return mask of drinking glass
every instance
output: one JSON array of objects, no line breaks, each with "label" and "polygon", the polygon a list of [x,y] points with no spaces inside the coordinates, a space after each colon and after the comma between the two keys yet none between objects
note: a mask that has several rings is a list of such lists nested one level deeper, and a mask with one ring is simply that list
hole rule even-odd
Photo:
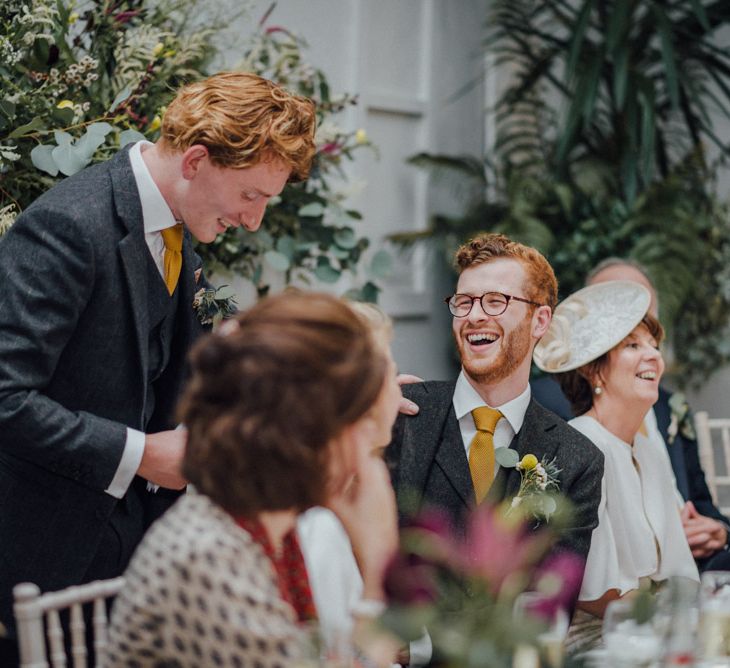
[{"label": "drinking glass", "polygon": [[649,668],[657,665],[661,655],[661,639],[651,620],[639,624],[635,617],[634,604],[631,600],[620,599],[610,602],[606,609],[603,625],[603,638],[606,651],[606,665],[616,668]]},{"label": "drinking glass", "polygon": [[702,574],[700,590],[700,620],[699,637],[700,653],[703,660],[703,666],[722,667],[730,667],[730,572],[724,571],[709,571]]}]

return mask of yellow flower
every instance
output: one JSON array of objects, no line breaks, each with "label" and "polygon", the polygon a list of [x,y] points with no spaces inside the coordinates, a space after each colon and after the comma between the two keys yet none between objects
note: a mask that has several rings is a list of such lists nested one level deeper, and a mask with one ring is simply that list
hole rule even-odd
[{"label": "yellow flower", "polygon": [[148,130],[152,132],[156,131],[160,127],[161,123],[161,120],[159,115],[155,115],[149,125]]},{"label": "yellow flower", "polygon": [[68,21],[69,25],[73,25],[79,18],[79,14],[77,12],[73,12],[68,16]]},{"label": "yellow flower", "polygon": [[356,143],[360,145],[368,142],[368,138],[367,134],[365,130],[361,128],[356,131],[355,136]]},{"label": "yellow flower", "polygon": [[158,42],[154,47],[152,51],[152,54],[155,58],[159,56],[159,54],[163,51],[164,47],[163,43],[162,42]]},{"label": "yellow flower", "polygon": [[57,104],[57,108],[60,109],[73,108],[73,105],[74,106],[72,101],[67,99],[64,99]]},{"label": "yellow flower", "polygon": [[520,463],[520,468],[524,470],[530,470],[534,469],[537,465],[538,461],[535,455],[531,454],[526,454],[522,459]]}]

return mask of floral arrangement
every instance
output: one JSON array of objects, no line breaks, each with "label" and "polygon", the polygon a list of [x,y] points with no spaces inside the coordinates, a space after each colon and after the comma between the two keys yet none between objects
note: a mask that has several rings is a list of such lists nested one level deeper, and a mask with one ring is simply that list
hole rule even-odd
[{"label": "floral arrangement", "polygon": [[548,554],[554,535],[550,530],[531,531],[524,519],[501,508],[492,508],[482,505],[472,514],[465,536],[455,534],[444,516],[433,512],[423,515],[402,531],[400,549],[387,571],[385,585],[390,604],[381,622],[405,642],[419,638],[427,628],[435,653],[445,665],[455,668],[471,666],[512,667],[514,655],[526,646],[537,646],[539,636],[551,626],[559,612],[570,606],[578,592],[582,578],[583,564],[581,558],[568,553]]},{"label": "floral arrangement", "polygon": [[[91,0],[80,3],[51,0],[5,0],[0,6],[0,235],[5,233],[19,213],[53,184],[95,162],[106,160],[127,143],[145,138],[155,142],[166,106],[182,83],[207,76],[211,62],[219,58],[218,45],[229,55],[237,18],[247,13],[251,4],[225,0],[212,4],[202,0]],[[255,234],[238,229],[221,236],[215,243],[198,247],[209,271],[239,274],[253,282],[260,296],[269,292],[268,274],[283,274],[285,281],[336,283],[344,273],[353,276],[351,296],[374,302],[379,291],[376,281],[389,273],[390,255],[376,252],[360,277],[368,240],[354,231],[361,214],[347,207],[344,165],[359,150],[371,145],[364,130],[342,130],[335,121],[339,112],[356,103],[356,96],[331,93],[325,74],[307,63],[303,55],[306,43],[283,28],[266,26],[269,10],[246,48],[237,67],[258,73],[316,100],[319,114],[318,151],[315,165],[308,183],[287,186],[279,198],[270,203],[264,227]],[[240,44],[240,29],[234,38]]]},{"label": "floral arrangement", "polygon": [[526,515],[528,514],[538,521],[548,521],[558,508],[556,493],[559,492],[559,481],[558,476],[561,470],[555,463],[555,459],[539,461],[534,454],[527,454],[520,460],[517,452],[509,448],[498,448],[495,453],[495,458],[500,465],[507,468],[515,468],[520,472],[521,480],[518,492],[512,499],[508,513],[518,508]]},{"label": "floral arrangement", "polygon": [[195,293],[193,307],[202,325],[209,325],[214,328],[218,326],[222,321],[231,317],[237,312],[236,300],[233,292],[228,286],[224,285],[217,288],[202,288]]},{"label": "floral arrangement", "polygon": [[680,433],[689,440],[697,440],[692,417],[686,398],[682,392],[675,392],[670,397],[668,402],[670,409],[670,423],[667,429],[667,439],[669,444],[673,443],[678,433]]}]

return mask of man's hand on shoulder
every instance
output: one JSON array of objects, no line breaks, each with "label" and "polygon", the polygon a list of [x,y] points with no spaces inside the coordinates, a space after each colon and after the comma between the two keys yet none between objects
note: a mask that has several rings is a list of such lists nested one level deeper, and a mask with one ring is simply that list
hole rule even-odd
[{"label": "man's hand on shoulder", "polygon": [[[402,397],[399,406],[399,412],[406,415],[416,415],[419,411],[418,405],[404,397]],[[397,377],[397,381],[400,386],[407,384],[424,382],[423,379],[417,376],[409,374],[399,374]]]},{"label": "man's hand on shoulder", "polygon": [[187,482],[181,475],[181,466],[186,444],[187,434],[185,428],[146,435],[144,453],[137,472],[139,476],[160,487],[177,490],[184,488]]}]

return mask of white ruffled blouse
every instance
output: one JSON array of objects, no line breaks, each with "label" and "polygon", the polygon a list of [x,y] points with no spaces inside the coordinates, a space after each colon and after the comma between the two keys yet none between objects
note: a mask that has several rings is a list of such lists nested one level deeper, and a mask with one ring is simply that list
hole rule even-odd
[{"label": "white ruffled blouse", "polygon": [[596,600],[611,588],[623,593],[638,588],[640,578],[647,577],[659,582],[674,575],[699,581],[698,571],[687,542],[681,521],[675,480],[668,455],[662,443],[637,434],[633,447],[612,434],[593,418],[585,415],[571,420],[569,424],[590,439],[605,455],[605,467],[598,513],[599,522],[593,533],[579,600]]}]

